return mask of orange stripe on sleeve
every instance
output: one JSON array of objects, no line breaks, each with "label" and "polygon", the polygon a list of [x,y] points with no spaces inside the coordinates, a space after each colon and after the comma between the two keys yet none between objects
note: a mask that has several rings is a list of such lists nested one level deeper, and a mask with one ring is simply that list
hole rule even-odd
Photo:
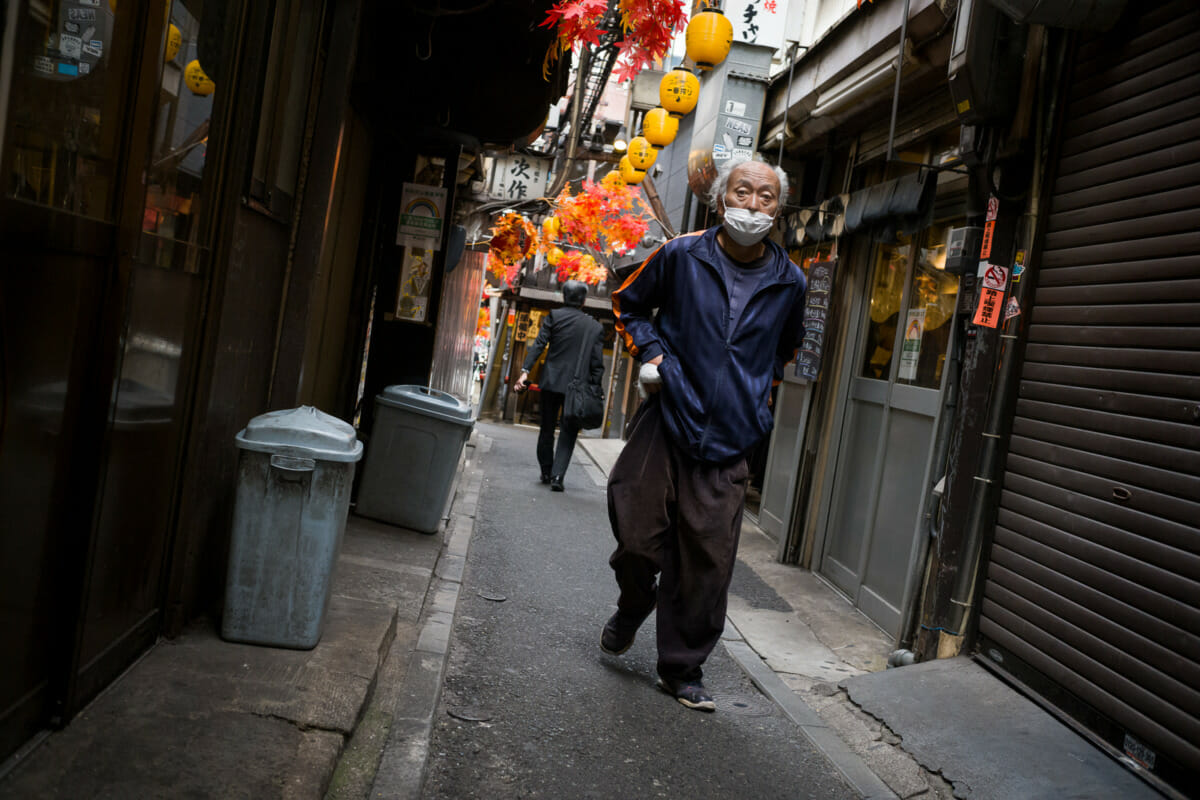
[{"label": "orange stripe on sleeve", "polygon": [[[626,347],[633,356],[637,357],[639,350],[633,342],[631,335],[626,332],[625,326],[621,319],[620,304],[618,295],[638,277],[650,261],[659,253],[666,243],[665,243],[654,250],[642,263],[638,268],[625,279],[620,287],[616,290],[610,296],[614,314],[616,318],[615,329],[617,333],[623,337]],[[686,237],[694,237],[702,235],[705,230],[680,235],[676,239]]]}]

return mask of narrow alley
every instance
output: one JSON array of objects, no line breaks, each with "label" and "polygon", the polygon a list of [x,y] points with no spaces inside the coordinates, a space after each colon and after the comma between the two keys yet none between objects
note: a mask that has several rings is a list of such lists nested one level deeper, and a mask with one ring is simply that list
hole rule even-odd
[{"label": "narrow alley", "polygon": [[[425,798],[509,797],[580,798],[661,797],[851,798],[856,796],[833,766],[795,731],[793,724],[752,683],[720,645],[704,669],[719,708],[714,715],[691,711],[655,688],[654,623],[648,619],[630,652],[618,658],[603,654],[598,645],[601,626],[615,608],[616,591],[607,561],[613,547],[601,474],[578,457],[567,476],[565,493],[558,494],[539,484],[531,432],[515,428],[487,427],[496,440],[490,452],[451,646],[446,681],[431,743]],[[734,594],[750,592],[755,578],[748,570],[735,577]]]}]

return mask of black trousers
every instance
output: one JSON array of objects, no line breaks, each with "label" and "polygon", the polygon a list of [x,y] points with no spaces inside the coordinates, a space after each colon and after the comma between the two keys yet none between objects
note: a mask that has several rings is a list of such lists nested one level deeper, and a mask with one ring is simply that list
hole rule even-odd
[{"label": "black trousers", "polygon": [[542,473],[560,477],[564,476],[570,461],[579,431],[577,426],[563,418],[556,446],[555,437],[555,427],[566,396],[563,393],[543,390],[540,394],[541,419],[537,448],[537,457]]},{"label": "black trousers", "polygon": [[675,447],[664,426],[658,397],[645,401],[633,419],[628,440],[610,474],[608,485],[609,515],[618,546],[610,559],[620,591],[618,608],[622,615],[641,617],[657,601],[658,674],[675,679],[694,680],[702,676],[701,666],[718,642],[725,623],[728,590],[735,565],[749,471],[745,457],[722,465],[693,460]]}]

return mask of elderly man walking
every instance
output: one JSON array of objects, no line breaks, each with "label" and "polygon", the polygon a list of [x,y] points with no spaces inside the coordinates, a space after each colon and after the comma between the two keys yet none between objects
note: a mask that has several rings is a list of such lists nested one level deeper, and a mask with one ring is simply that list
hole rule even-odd
[{"label": "elderly man walking", "polygon": [[734,568],[749,471],[747,456],[774,426],[769,393],[803,338],[804,275],[780,246],[766,239],[787,190],[786,174],[760,161],[732,160],[719,170],[709,196],[723,222],[705,231],[678,237],[659,248],[612,294],[616,326],[631,353],[641,361],[639,383],[649,395],[632,420],[627,442],[609,477],[608,509],[617,547],[610,560],[619,589],[618,610],[602,628],[601,648],[615,656],[629,649],[642,622],[656,609],[659,687],[689,708],[713,711],[716,705],[702,682],[702,666],[724,629],[728,589]]}]

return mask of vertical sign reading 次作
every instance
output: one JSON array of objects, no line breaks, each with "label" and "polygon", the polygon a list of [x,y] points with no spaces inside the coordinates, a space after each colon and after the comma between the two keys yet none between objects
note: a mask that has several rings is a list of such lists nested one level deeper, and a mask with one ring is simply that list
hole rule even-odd
[{"label": "vertical sign reading \u6b21\u4f5c", "polygon": [[808,275],[808,284],[803,315],[805,333],[796,362],[796,377],[812,381],[816,380],[820,371],[822,350],[830,305],[834,272],[836,267],[836,260],[814,262],[811,266]]},{"label": "vertical sign reading \u6b21\u4f5c", "polygon": [[551,163],[549,159],[534,158],[521,154],[507,156],[499,156],[493,161],[491,179],[488,194],[492,198],[516,203],[540,198],[545,192]]}]

